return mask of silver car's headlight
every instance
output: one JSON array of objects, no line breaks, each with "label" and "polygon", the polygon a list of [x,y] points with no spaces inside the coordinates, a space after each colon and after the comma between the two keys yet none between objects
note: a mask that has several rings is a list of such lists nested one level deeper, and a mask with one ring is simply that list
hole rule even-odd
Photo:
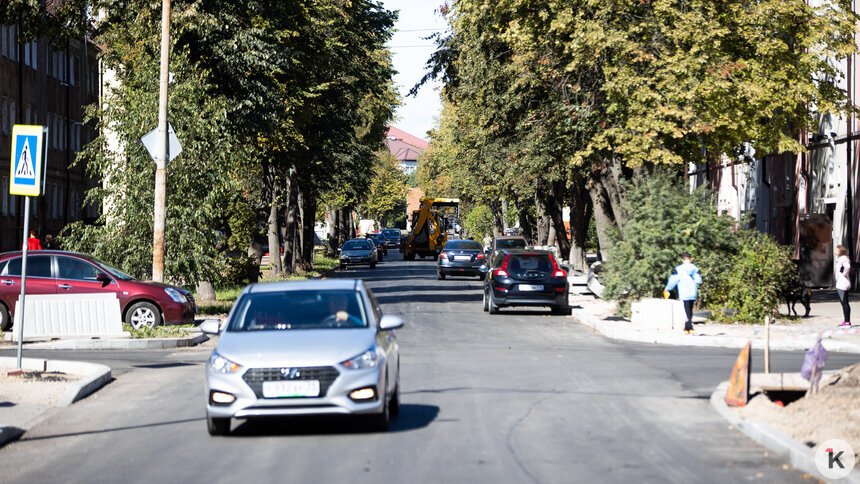
[{"label": "silver car's headlight", "polygon": [[208,361],[209,368],[218,373],[225,374],[233,373],[239,370],[241,366],[221,356],[218,352],[214,350]]},{"label": "silver car's headlight", "polygon": [[341,363],[342,366],[351,369],[359,369],[374,368],[379,364],[380,356],[376,346],[374,346],[362,353]]},{"label": "silver car's headlight", "polygon": [[186,303],[187,301],[186,297],[179,291],[173,288],[164,288],[165,292],[170,296],[172,300],[178,303]]}]

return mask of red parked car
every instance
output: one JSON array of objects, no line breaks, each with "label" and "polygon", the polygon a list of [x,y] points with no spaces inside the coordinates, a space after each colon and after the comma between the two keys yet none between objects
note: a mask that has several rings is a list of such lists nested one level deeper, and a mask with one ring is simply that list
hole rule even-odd
[{"label": "red parked car", "polygon": [[[61,294],[113,292],[117,294],[124,321],[136,329],[158,326],[163,323],[193,323],[197,308],[193,297],[189,291],[175,286],[154,282],[139,281],[90,255],[63,251],[46,250],[27,253],[27,294]],[[0,330],[6,331],[11,328],[16,304],[21,292],[21,275],[22,253],[18,251],[0,254]]]}]

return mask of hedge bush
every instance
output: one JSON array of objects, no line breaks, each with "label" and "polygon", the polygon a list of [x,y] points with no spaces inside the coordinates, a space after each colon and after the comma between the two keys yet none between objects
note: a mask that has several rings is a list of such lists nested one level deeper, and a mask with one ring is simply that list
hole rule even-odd
[{"label": "hedge bush", "polygon": [[[717,213],[711,192],[702,188],[690,193],[682,181],[667,173],[656,172],[652,175],[635,179],[625,194],[624,207],[630,218],[619,230],[614,231],[603,281],[606,287],[604,297],[618,299],[625,307],[631,301],[647,297],[662,297],[662,290],[674,267],[679,265],[682,252],[690,252],[703,277],[699,295],[701,306],[713,310],[723,318],[755,323],[763,323],[763,317],[778,307],[781,293],[793,282],[796,270],[788,247],[780,246],[769,236],[750,230],[737,230],[737,220]],[[731,318],[722,316],[726,307],[736,310]]]}]

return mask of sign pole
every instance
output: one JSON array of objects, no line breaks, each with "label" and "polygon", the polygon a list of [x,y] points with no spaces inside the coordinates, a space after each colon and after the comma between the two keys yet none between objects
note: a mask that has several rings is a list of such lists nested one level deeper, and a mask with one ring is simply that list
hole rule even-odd
[{"label": "sign pole", "polygon": [[160,68],[160,72],[158,144],[158,156],[156,160],[156,170],[154,196],[153,264],[152,279],[157,282],[163,282],[165,245],[166,193],[166,167],[168,156],[168,124],[167,120],[168,108],[169,60],[169,38],[170,0],[162,0],[162,26]]},{"label": "sign pole", "polygon": [[20,318],[16,329],[18,333],[17,356],[17,369],[22,369],[22,356],[23,334],[23,328],[25,312],[25,296],[28,244],[30,208],[30,197],[25,195],[24,227],[22,264],[21,271],[21,291],[19,301],[17,305],[16,315],[20,313]]}]

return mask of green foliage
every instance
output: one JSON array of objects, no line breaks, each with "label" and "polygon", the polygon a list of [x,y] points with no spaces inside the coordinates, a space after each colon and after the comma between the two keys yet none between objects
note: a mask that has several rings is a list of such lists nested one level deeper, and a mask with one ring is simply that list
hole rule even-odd
[{"label": "green foliage", "polygon": [[[386,124],[397,102],[389,53],[384,45],[391,35],[395,14],[370,1],[322,2],[299,0],[225,0],[216,2],[176,2],[172,8],[170,70],[176,75],[169,94],[169,118],[183,147],[183,153],[168,165],[165,241],[165,279],[190,287],[204,278],[218,285],[238,280],[251,260],[234,255],[246,253],[250,238],[260,235],[259,214],[267,212],[274,184],[292,171],[306,207],[313,212],[322,193],[329,191],[351,201],[367,191],[377,162],[375,153],[383,144]],[[96,225],[73,224],[66,229],[66,248],[92,253],[143,279],[149,277],[152,263],[154,164],[138,139],[156,126],[161,9],[148,0],[93,0],[89,6],[102,14],[93,37],[107,47],[101,55],[104,66],[115,73],[117,82],[107,87],[102,100],[88,110],[89,123],[96,123],[101,135],[80,154],[77,163],[84,163],[89,174],[105,183],[87,194],[87,201],[104,209]],[[300,221],[305,227],[315,223],[312,213]]]},{"label": "green foliage", "polygon": [[476,240],[481,241],[487,236],[492,236],[493,232],[493,223],[492,214],[489,208],[484,204],[474,206],[463,216],[463,225],[465,232]]},{"label": "green foliage", "polygon": [[[659,297],[673,268],[680,263],[681,254],[688,251],[697,259],[708,254],[723,254],[730,250],[731,234],[735,221],[729,217],[720,215],[716,212],[710,193],[702,188],[690,194],[682,182],[667,172],[657,171],[651,175],[637,177],[626,193],[624,207],[629,213],[629,221],[613,234],[613,243],[609,251],[609,261],[604,279],[607,297],[633,300],[645,297]],[[710,274],[703,272],[703,277],[707,278]]]},{"label": "green foliage", "polygon": [[[738,310],[733,319],[751,323],[762,324],[764,317],[777,309],[780,303],[780,294],[789,288],[797,273],[789,247],[779,245],[768,235],[749,230],[742,230],[736,238],[737,244],[732,253],[719,255],[715,253],[700,263],[700,269],[709,276],[703,280],[701,295],[703,304],[716,309],[731,308]],[[715,314],[722,314],[722,311],[716,310]]]},{"label": "green foliage", "polygon": [[362,218],[380,221],[402,203],[406,198],[408,187],[404,173],[399,167],[399,162],[388,150],[378,152],[378,162],[368,190],[358,208]]},{"label": "green foliage", "polygon": [[128,331],[133,339],[150,338],[184,338],[196,335],[197,333],[193,332],[194,325],[189,324],[185,325],[168,325],[158,326],[154,328],[147,328],[135,329],[126,323],[123,323],[123,331]]}]

